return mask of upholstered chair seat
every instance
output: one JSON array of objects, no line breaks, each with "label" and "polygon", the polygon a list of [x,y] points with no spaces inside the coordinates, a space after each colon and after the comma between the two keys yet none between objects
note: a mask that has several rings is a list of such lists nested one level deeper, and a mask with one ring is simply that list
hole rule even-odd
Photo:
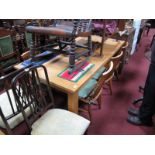
[{"label": "upholstered chair seat", "polygon": [[90,123],[90,121],[76,114],[66,110],[60,109],[53,109],[49,110],[40,118],[32,125],[32,129],[31,134],[34,135],[80,135],[84,134]]}]

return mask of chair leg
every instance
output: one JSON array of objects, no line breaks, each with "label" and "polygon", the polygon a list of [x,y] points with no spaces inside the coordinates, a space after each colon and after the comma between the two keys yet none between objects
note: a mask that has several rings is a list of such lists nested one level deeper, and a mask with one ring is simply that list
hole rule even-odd
[{"label": "chair leg", "polygon": [[101,109],[102,99],[102,95],[100,95],[97,100],[98,102],[98,108]]},{"label": "chair leg", "polygon": [[147,37],[148,36],[150,29],[150,27],[148,27],[147,31],[146,35],[147,33]]},{"label": "chair leg", "polygon": [[119,79],[118,74],[118,70],[113,71],[115,72],[116,79],[118,80]]},{"label": "chair leg", "polygon": [[110,94],[111,96],[112,94],[112,80],[109,81]]},{"label": "chair leg", "polygon": [[92,117],[91,106],[92,105],[88,104],[88,108],[89,120],[92,121]]}]

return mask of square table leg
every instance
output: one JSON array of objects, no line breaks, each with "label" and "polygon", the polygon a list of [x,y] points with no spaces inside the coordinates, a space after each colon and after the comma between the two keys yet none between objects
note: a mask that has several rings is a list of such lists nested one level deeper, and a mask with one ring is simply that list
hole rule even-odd
[{"label": "square table leg", "polygon": [[78,92],[74,92],[76,93],[68,93],[68,110],[77,114],[78,114]]}]

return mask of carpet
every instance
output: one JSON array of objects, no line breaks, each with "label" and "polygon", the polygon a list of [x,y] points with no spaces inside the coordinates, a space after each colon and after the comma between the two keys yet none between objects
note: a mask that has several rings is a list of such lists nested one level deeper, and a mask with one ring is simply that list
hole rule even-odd
[{"label": "carpet", "polygon": [[128,110],[129,107],[132,106],[132,101],[142,96],[142,95],[139,91],[138,92],[140,84],[143,87],[145,82],[148,70],[149,64],[150,62],[145,58],[144,54],[152,39],[152,37],[155,33],[155,29],[151,29],[148,36],[143,36],[141,43],[136,52],[130,58],[128,64],[126,64],[121,75],[118,80],[114,80],[113,83],[113,95],[110,95],[109,90],[110,89],[104,89],[102,96],[103,98],[102,108],[99,110],[96,106],[92,106],[92,121],[87,133],[89,135],[150,135],[155,134],[155,130],[153,127],[135,126],[127,122]]}]

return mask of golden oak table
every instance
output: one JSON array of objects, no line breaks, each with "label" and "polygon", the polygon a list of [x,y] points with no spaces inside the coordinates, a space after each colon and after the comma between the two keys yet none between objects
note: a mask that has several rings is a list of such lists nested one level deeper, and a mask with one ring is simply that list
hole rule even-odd
[{"label": "golden oak table", "polygon": [[[43,64],[46,68],[48,73],[49,79],[51,86],[64,92],[67,93],[68,97],[68,110],[74,112],[74,113],[78,113],[78,93],[81,87],[85,84],[86,84],[89,79],[91,79],[100,68],[110,61],[110,58],[119,51],[124,44],[124,41],[116,41],[114,40],[109,38],[104,42],[103,49],[103,57],[100,57],[98,53],[100,52],[100,49],[96,50],[94,56],[92,56],[89,58],[89,62],[93,64],[95,64],[95,66],[90,69],[78,82],[72,82],[59,77],[57,75],[61,72],[66,68],[67,68],[69,63],[67,62],[69,61],[68,56],[60,55],[53,59]],[[42,82],[45,83],[45,78],[43,73],[42,75],[42,70],[39,70],[39,75],[41,79]],[[16,69],[20,69],[22,66],[23,65],[19,64],[15,66]]]}]

